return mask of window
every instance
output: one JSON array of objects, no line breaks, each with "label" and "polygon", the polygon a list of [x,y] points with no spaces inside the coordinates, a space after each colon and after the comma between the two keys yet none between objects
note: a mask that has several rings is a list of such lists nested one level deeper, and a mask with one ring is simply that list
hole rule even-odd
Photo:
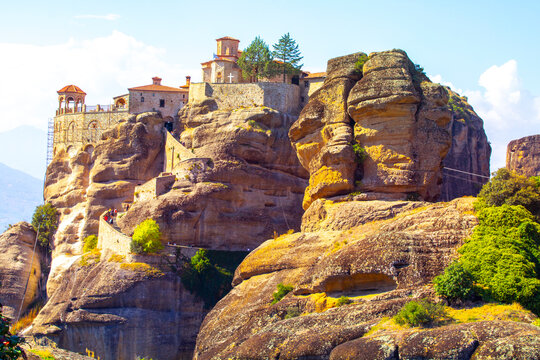
[{"label": "window", "polygon": [[160,101],[159,105],[161,108],[165,107],[165,101],[164,99],[160,99]]},{"label": "window", "polygon": [[183,99],[185,99],[185,94],[182,95]]},{"label": "window", "polygon": [[145,102],[144,101],[144,97],[141,96],[141,103]]},{"label": "window", "polygon": [[304,81],[304,85],[306,89],[307,88],[309,87],[309,82],[308,81]]}]

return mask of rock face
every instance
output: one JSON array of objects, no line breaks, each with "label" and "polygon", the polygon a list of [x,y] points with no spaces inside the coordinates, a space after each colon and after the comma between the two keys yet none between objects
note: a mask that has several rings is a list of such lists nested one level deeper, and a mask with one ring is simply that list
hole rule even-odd
[{"label": "rock face", "polygon": [[[266,242],[248,256],[236,271],[233,283],[236,287],[217,304],[205,319],[197,340],[195,359],[227,358],[234,357],[251,359],[307,357],[325,359],[340,344],[362,337],[370,327],[384,316],[394,315],[407,301],[428,291],[427,283],[457,256],[456,249],[469,234],[477,222],[474,216],[468,214],[472,209],[472,199],[458,199],[448,204],[428,204],[421,202],[347,201],[348,196],[329,200],[320,199],[314,202],[304,217],[303,226],[304,232],[287,235]],[[278,283],[293,285],[292,293],[276,304],[271,305],[272,295]],[[332,308],[340,296],[354,297],[354,304]],[[291,317],[295,313],[303,316]]]},{"label": "rock face", "polygon": [[61,281],[60,289],[53,294],[34,322],[31,334],[38,336],[46,336],[56,342],[59,347],[85,354],[87,348],[103,359],[135,359],[139,357],[163,359],[191,359],[197,331],[204,316],[203,303],[184,289],[178,276],[159,264],[129,263],[124,259],[106,252],[95,254],[85,260],[78,259],[64,274]]},{"label": "rock face", "polygon": [[[330,60],[327,69],[328,76],[323,86],[310,99],[297,121],[290,130],[289,135],[302,164],[310,173],[310,185],[305,194],[303,206],[306,210],[315,199],[347,193],[355,190],[366,193],[378,193],[380,197],[405,198],[409,193],[427,200],[435,200],[439,196],[441,179],[440,169],[442,160],[450,147],[450,134],[444,129],[452,118],[447,106],[448,94],[442,86],[432,83],[422,72],[418,71],[403,50],[394,50],[377,53],[372,53],[361,68],[361,53]],[[353,143],[365,150],[367,156],[358,167],[353,147]]]},{"label": "rock face", "polygon": [[31,225],[25,222],[21,222],[14,225],[0,236],[0,303],[4,304],[3,311],[4,316],[12,319],[16,319],[22,302],[22,314],[27,307],[35,300],[39,297],[43,284],[41,280],[41,276],[42,268],[41,263],[43,259],[38,247],[34,253],[34,246],[36,234]]},{"label": "rock face", "polygon": [[180,112],[180,126],[184,129],[178,139],[193,156],[189,159],[181,158],[171,171],[177,176],[167,192],[158,196],[135,202],[128,212],[118,221],[123,233],[131,234],[136,225],[147,218],[153,218],[158,222],[165,241],[178,244],[198,246],[212,249],[239,250],[252,249],[276,232],[283,233],[290,229],[299,229],[302,214],[301,201],[305,187],[307,174],[300,165],[287,138],[287,131],[297,117],[264,107],[229,109],[220,109],[210,100],[200,104],[189,104]]},{"label": "rock face", "polygon": [[[456,249],[471,232],[477,222],[472,213],[473,198],[460,198],[448,203],[427,204],[423,202],[387,201],[355,201],[351,196],[317,199],[303,217],[302,232],[285,235],[266,242],[249,255],[237,269],[233,283],[234,289],[213,308],[201,325],[194,360],[235,358],[244,359],[446,359],[514,359],[531,359],[540,357],[540,329],[533,325],[510,321],[489,321],[446,325],[428,330],[413,328],[377,330],[373,327],[384,318],[393,316],[406,303],[413,299],[432,295],[429,282],[457,256]],[[294,289],[276,304],[271,304],[273,293],[279,283],[291,285]],[[342,296],[348,296],[352,304],[339,306],[337,299]]]},{"label": "rock face", "polygon": [[532,176],[540,176],[540,135],[534,135],[532,136],[524,137],[520,139],[514,140],[509,143],[507,148],[506,165],[508,169],[529,177]]},{"label": "rock face", "polygon": [[47,285],[49,296],[54,292],[63,270],[70,266],[74,260],[73,255],[82,253],[82,241],[86,236],[98,233],[99,215],[109,208],[122,208],[122,203],[133,199],[134,187],[158,175],[162,167],[162,150],[164,139],[162,131],[163,120],[155,112],[129,117],[114,128],[105,132],[95,148],[90,147],[71,156],[67,152],[56,153],[47,170],[44,194],[45,200],[58,209],[60,215],[58,229],[55,236],[52,255],[53,259],[50,277]]},{"label": "rock face", "polygon": [[[467,103],[467,99],[447,88],[449,95],[448,107],[452,110],[452,121],[447,125],[447,129],[452,135],[452,146],[443,161],[444,168],[441,200],[448,201],[461,196],[476,196],[484,183],[488,181],[490,174],[490,162],[491,148],[483,127],[483,121],[474,111],[471,105]],[[465,173],[477,174],[481,176],[470,175]]]}]

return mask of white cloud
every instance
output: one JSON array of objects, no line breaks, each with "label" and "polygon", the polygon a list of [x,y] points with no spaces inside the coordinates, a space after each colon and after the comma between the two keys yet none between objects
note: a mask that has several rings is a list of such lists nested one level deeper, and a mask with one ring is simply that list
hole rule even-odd
[{"label": "white cloud", "polygon": [[[492,147],[491,167],[492,171],[505,166],[507,144],[512,140],[540,133],[540,96],[534,96],[522,86],[518,73],[518,65],[516,60],[511,60],[499,66],[493,65],[480,75],[478,83],[484,90],[470,90],[460,91],[451,86],[457,92],[468,97],[468,101],[474,108],[476,112],[484,121],[484,128]],[[431,79],[437,79],[442,83],[442,77],[435,76]]]},{"label": "white cloud", "polygon": [[67,43],[50,46],[0,43],[0,53],[10,55],[0,57],[0,96],[2,103],[0,110],[0,132],[22,125],[29,125],[46,129],[48,118],[53,117],[58,104],[56,91],[69,83],[80,87],[88,94],[86,100],[87,105],[109,104],[114,96],[126,93],[128,87],[150,84],[153,76],[162,76],[164,85],[177,86],[184,84],[186,75],[199,73],[199,69],[184,69],[179,65],[164,61],[165,50],[145,44],[128,35],[115,31],[111,35],[84,41],[70,39]]},{"label": "white cloud", "polygon": [[83,15],[78,15],[74,16],[74,18],[79,19],[95,19],[112,21],[116,20],[121,17],[119,16],[121,15],[115,14],[97,15],[85,14]]}]

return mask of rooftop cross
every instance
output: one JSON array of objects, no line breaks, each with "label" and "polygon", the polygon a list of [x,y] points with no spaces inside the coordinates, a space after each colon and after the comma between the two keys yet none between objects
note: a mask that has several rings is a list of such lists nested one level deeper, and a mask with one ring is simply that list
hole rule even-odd
[{"label": "rooftop cross", "polygon": [[233,76],[231,72],[228,77],[227,75],[228,79],[229,77],[229,83],[232,83],[232,78],[234,78],[234,74]]}]

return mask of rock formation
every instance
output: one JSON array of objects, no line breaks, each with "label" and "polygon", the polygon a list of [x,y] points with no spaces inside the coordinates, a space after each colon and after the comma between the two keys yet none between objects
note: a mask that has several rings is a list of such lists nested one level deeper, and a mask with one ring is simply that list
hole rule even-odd
[{"label": "rock formation", "polygon": [[[452,117],[447,107],[448,95],[444,87],[433,83],[410,61],[405,52],[397,50],[372,53],[362,66],[365,55],[360,53],[329,60],[325,84],[312,96],[297,121],[291,128],[289,135],[302,164],[310,173],[310,184],[306,191],[303,206],[306,210],[315,199],[357,191],[372,193],[371,197],[403,199],[408,195],[419,196],[425,200],[435,200],[439,196],[441,179],[440,169],[441,163],[451,144],[450,134],[445,129]],[[355,154],[353,144],[364,149],[366,157],[361,159]]]},{"label": "rock formation", "polygon": [[[540,329],[529,324],[499,322],[473,323],[446,326],[428,331],[408,330],[400,332],[390,331],[369,336],[368,331],[384,317],[393,316],[406,303],[412,299],[430,294],[429,281],[457,256],[456,249],[470,233],[477,222],[472,212],[472,198],[461,198],[448,203],[429,204],[420,202],[353,201],[348,195],[329,199],[318,199],[310,207],[303,219],[303,232],[286,235],[266,242],[248,256],[236,271],[233,290],[217,304],[205,319],[197,339],[195,359],[233,358],[252,359],[329,359],[469,358],[473,352],[486,358],[488,354],[496,358],[508,354],[507,358],[533,358],[540,355]],[[272,295],[279,283],[292,285],[293,291],[272,306]],[[354,303],[343,306],[336,306],[339,296],[348,296]]]},{"label": "rock formation", "polygon": [[36,233],[30,224],[21,222],[14,225],[0,236],[0,301],[3,306],[3,315],[12,319],[16,319],[22,304],[22,314],[30,304],[40,296],[42,283],[41,279],[42,265],[42,255],[38,247],[34,254],[34,248]]},{"label": "rock formation", "polygon": [[540,176],[540,135],[533,135],[514,140],[509,143],[507,148],[506,165],[508,169],[516,172],[522,175],[528,176]]},{"label": "rock formation", "polygon": [[152,113],[129,117],[116,127],[105,132],[95,148],[90,147],[71,156],[63,151],[55,155],[47,170],[44,194],[45,200],[58,209],[60,215],[58,229],[55,236],[52,254],[53,258],[51,272],[47,286],[48,294],[52,295],[60,279],[62,272],[73,263],[75,254],[80,254],[82,250],[82,241],[86,236],[98,233],[99,215],[109,208],[122,209],[122,203],[133,199],[134,187],[158,175],[162,166],[162,149],[163,143],[162,118]]},{"label": "rock formation", "polygon": [[109,252],[86,254],[71,266],[63,275],[59,285],[60,289],[53,294],[34,322],[31,334],[38,336],[45,336],[57,343],[59,347],[82,353],[88,349],[104,359],[134,359],[141,357],[160,359],[190,359],[197,332],[204,315],[203,302],[183,288],[179,277],[161,264],[152,264],[156,259],[136,259],[143,262],[134,262]]},{"label": "rock formation", "polygon": [[[448,107],[452,110],[452,121],[447,125],[447,129],[452,135],[452,146],[443,161],[444,168],[441,200],[448,201],[461,196],[476,196],[480,190],[483,184],[487,182],[490,175],[490,162],[491,148],[483,127],[483,121],[474,111],[471,105],[467,103],[467,99],[447,88],[449,95]],[[481,176],[469,175],[473,173]]]},{"label": "rock formation", "polygon": [[287,137],[287,131],[296,117],[264,107],[229,109],[219,109],[209,100],[202,104],[189,104],[180,112],[180,126],[184,129],[179,139],[192,153],[193,158],[178,162],[171,171],[176,175],[176,181],[170,185],[170,190],[159,196],[135,202],[128,212],[118,221],[123,233],[131,234],[135,226],[147,218],[153,218],[159,223],[164,241],[213,249],[232,250],[245,250],[252,249],[276,232],[280,233],[299,228],[302,211],[300,204],[306,184],[307,175],[298,162]]}]

